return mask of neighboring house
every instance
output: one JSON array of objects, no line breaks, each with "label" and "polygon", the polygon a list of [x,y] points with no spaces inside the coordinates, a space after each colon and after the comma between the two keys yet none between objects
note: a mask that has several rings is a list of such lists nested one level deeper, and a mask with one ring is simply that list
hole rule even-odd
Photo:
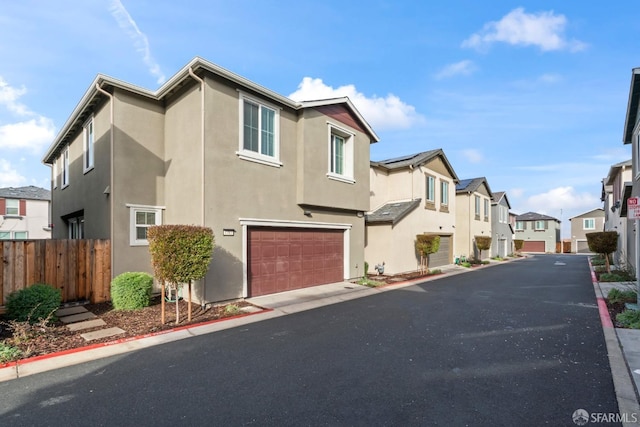
[{"label": "neighboring house", "polygon": [[[493,195],[485,177],[461,180],[456,186],[456,219],[455,226],[456,230],[455,245],[456,255],[468,258],[479,259],[480,253],[475,242],[475,236],[492,236],[491,203]],[[481,252],[483,258],[488,258],[491,254],[491,250],[485,250]]]},{"label": "neighboring house", "polygon": [[491,257],[505,257],[514,252],[513,247],[513,241],[514,229],[510,222],[510,215],[509,211],[511,207],[505,192],[494,192],[491,204],[491,226],[492,230]]},{"label": "neighboring house", "polygon": [[[601,200],[603,203],[605,217],[604,226],[604,231],[618,231],[618,244],[616,252],[613,255],[614,262],[619,266],[630,267],[635,270],[636,262],[634,233],[628,233],[627,205],[626,201],[631,193],[632,187],[632,159],[612,165],[609,170],[607,177],[603,179]],[[630,228],[633,229],[633,223]]]},{"label": "neighboring house", "polygon": [[525,252],[556,253],[556,246],[560,241],[560,221],[553,217],[532,212],[527,213],[516,216],[516,234],[515,239],[524,241],[521,251]]},{"label": "neighboring house", "polygon": [[[635,219],[634,211],[627,210],[627,200],[630,198],[636,198],[640,197],[640,126],[638,125],[640,121],[640,68],[633,68],[631,74],[631,79],[628,102],[623,133],[623,144],[631,144],[632,148],[632,167],[631,171],[632,175],[630,182],[631,191],[625,191],[621,204],[622,213],[626,214],[628,219]],[[627,241],[633,241],[633,244],[627,247],[630,253],[632,247],[638,248],[640,244],[640,220],[636,219],[633,222],[629,222],[627,229]],[[638,273],[638,262],[637,258],[640,254],[636,252],[633,257],[634,261],[632,265],[636,270],[636,276]]]},{"label": "neighboring house", "polygon": [[573,217],[568,220],[571,222],[571,253],[589,253],[591,252],[588,246],[586,235],[588,233],[604,230],[605,214],[603,208],[598,208]]},{"label": "neighboring house", "polygon": [[45,189],[33,186],[25,186],[27,187],[7,188],[0,188],[0,240],[15,239],[47,239],[51,237],[51,232],[49,215],[50,209],[51,192]]},{"label": "neighboring house", "polygon": [[152,271],[146,231],[149,226],[160,224],[195,224],[213,228],[216,248],[206,278],[195,287],[195,299],[203,302],[222,301],[341,281],[362,275],[364,259],[364,213],[369,210],[369,146],[379,138],[347,97],[298,103],[200,58],[195,58],[154,92],[100,74],[94,79],[43,158],[44,163],[52,165],[52,219],[56,238],[111,239],[112,276],[129,271]]},{"label": "neighboring house", "polygon": [[367,216],[366,225],[365,258],[368,262],[370,271],[374,272],[375,265],[385,264],[385,273],[395,274],[419,269],[420,259],[415,250],[415,241],[418,234],[435,234],[440,236],[439,252],[430,255],[428,261],[429,268],[453,263],[456,202],[454,190],[459,179],[441,148],[407,156],[370,163],[370,203],[372,210]]}]

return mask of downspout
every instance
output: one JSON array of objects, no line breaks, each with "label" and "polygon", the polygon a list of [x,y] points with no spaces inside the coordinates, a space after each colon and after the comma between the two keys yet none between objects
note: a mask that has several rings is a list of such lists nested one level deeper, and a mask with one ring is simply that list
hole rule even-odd
[{"label": "downspout", "polygon": [[[190,76],[196,80],[200,84],[201,100],[201,127],[200,131],[201,159],[200,165],[201,167],[201,190],[200,194],[201,202],[201,226],[205,227],[205,85],[204,80],[196,75],[190,66],[188,70]],[[204,306],[206,299],[206,278],[202,278],[202,298],[201,305]]]},{"label": "downspout", "polygon": [[113,95],[101,88],[97,82],[95,86],[97,91],[107,96],[110,101],[110,161],[109,172],[110,176],[109,181],[109,197],[110,201],[109,205],[110,227],[110,248],[111,270],[111,279],[114,279],[114,270],[113,266],[114,256],[114,246],[113,241],[115,220],[114,219],[114,201],[113,197],[114,191],[114,100]]}]

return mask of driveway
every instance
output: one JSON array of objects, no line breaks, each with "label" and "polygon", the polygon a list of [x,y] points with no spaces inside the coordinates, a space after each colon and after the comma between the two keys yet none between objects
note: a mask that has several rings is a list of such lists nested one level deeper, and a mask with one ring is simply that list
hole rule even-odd
[{"label": "driveway", "polygon": [[104,426],[150,425],[457,425],[482,426],[573,425],[572,414],[580,408],[590,413],[618,413],[603,334],[586,258],[572,255],[539,255],[531,258],[357,299],[92,362],[0,383],[0,425]]}]

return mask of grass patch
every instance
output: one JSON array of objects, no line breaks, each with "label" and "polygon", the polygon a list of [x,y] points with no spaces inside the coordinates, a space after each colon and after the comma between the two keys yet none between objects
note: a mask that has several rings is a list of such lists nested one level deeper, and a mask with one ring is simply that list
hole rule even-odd
[{"label": "grass patch", "polygon": [[615,288],[610,290],[607,296],[608,301],[612,304],[625,303],[635,303],[637,300],[637,292],[631,289],[624,290],[616,289]]},{"label": "grass patch", "polygon": [[632,275],[625,271],[621,270],[613,270],[609,273],[604,272],[599,274],[599,282],[622,282],[633,281],[636,279]]},{"label": "grass patch", "polygon": [[382,282],[371,279],[367,277],[363,277],[356,282],[357,284],[369,287],[377,287],[385,284],[385,282]]},{"label": "grass patch", "polygon": [[640,311],[636,310],[626,310],[616,316],[616,321],[628,328],[636,329],[640,329]]},{"label": "grass patch", "polygon": [[2,364],[18,360],[22,357],[22,352],[17,348],[10,345],[3,341],[0,341],[0,364]]}]

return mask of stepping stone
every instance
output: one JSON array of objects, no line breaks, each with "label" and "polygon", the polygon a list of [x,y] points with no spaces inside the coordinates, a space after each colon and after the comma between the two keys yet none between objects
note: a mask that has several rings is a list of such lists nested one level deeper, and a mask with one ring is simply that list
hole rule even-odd
[{"label": "stepping stone", "polygon": [[82,306],[73,306],[75,307],[70,307],[57,310],[54,314],[58,317],[61,317],[80,313],[87,312],[86,308]]},{"label": "stepping stone", "polygon": [[97,318],[97,316],[90,312],[86,311],[83,313],[75,314],[67,316],[62,317],[61,316],[60,321],[66,324],[71,323]]},{"label": "stepping stone", "polygon": [[67,328],[71,331],[75,331],[92,328],[106,325],[105,321],[101,319],[93,319],[95,320],[90,320],[74,323],[67,325]]},{"label": "stepping stone", "polygon": [[80,334],[87,341],[89,341],[104,338],[121,334],[125,333],[125,331],[121,329],[116,327],[111,327],[113,328],[109,328],[91,332]]}]

